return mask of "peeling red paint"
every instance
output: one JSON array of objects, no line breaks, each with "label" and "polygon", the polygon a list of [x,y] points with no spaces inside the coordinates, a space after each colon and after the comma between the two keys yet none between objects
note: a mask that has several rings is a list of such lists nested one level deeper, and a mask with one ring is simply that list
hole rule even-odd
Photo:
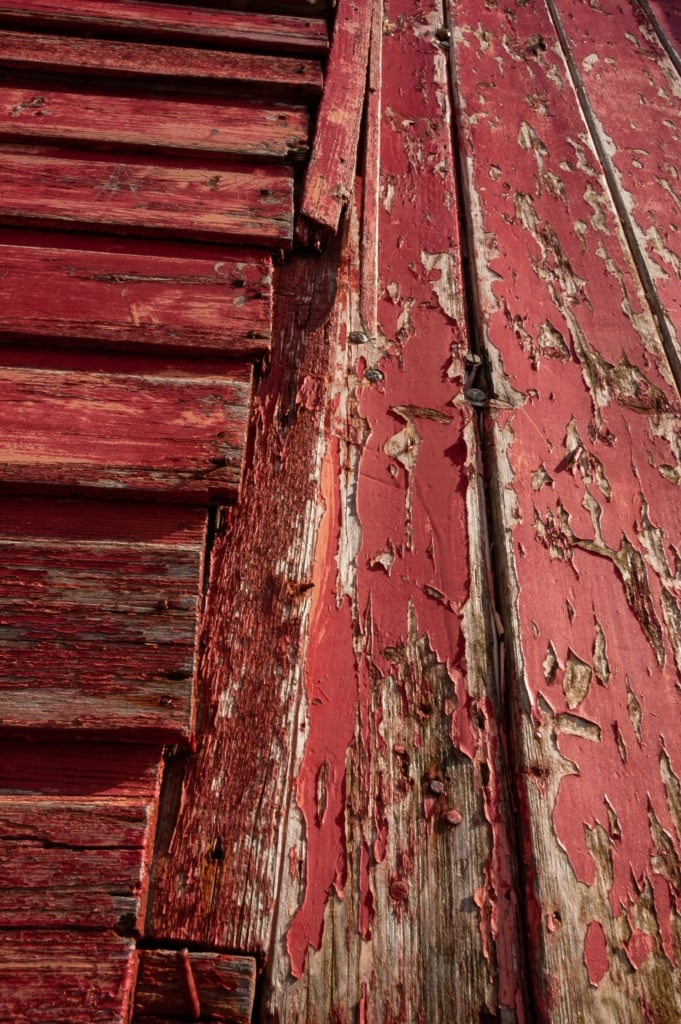
[{"label": "peeling red paint", "polygon": [[595,986],[599,985],[608,970],[608,956],[606,940],[602,925],[597,921],[591,921],[587,929],[584,947],[584,957],[587,968],[590,983]]},{"label": "peeling red paint", "polygon": [[[348,600],[337,605],[335,581],[336,568],[335,557],[340,526],[339,496],[336,483],[340,471],[339,444],[333,441],[322,470],[321,491],[326,508],[316,547],[314,579],[316,599],[310,629],[316,643],[311,645],[306,666],[306,685],[308,700],[309,736],[297,784],[297,802],[305,817],[307,850],[305,898],[287,933],[287,945],[294,977],[302,976],[308,947],[320,949],[326,903],[333,889],[342,898],[346,872],[343,821],[345,794],[345,758],[354,734],[357,687],[356,667],[352,647],[352,618]],[[325,814],[320,818],[317,813],[316,780],[323,764],[328,765]]]}]

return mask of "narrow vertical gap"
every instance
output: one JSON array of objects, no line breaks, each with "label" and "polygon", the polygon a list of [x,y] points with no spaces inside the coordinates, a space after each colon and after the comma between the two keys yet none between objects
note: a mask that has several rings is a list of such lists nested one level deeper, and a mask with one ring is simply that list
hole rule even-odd
[{"label": "narrow vertical gap", "polygon": [[591,108],[581,75],[571,50],[569,40],[554,0],[545,0],[547,9],[554,26],[572,82],[596,152],[602,166],[609,192],[620,220],[633,261],[644,289],[677,389],[681,394],[681,360],[662,304],[652,278],[645,253],[640,245],[633,219],[625,203],[614,166],[603,140],[596,118]]},{"label": "narrow vertical gap", "polygon": [[[492,652],[499,713],[500,743],[505,771],[504,792],[509,808],[505,824],[514,861],[512,868],[518,899],[518,953],[520,961],[517,970],[527,1020],[537,1020],[529,952],[526,939],[530,932],[525,894],[531,882],[523,861],[523,838],[520,831],[519,796],[513,781],[520,776],[520,761],[514,737],[512,705],[513,692],[504,685],[506,653],[502,635],[509,624],[501,619],[505,606],[504,587],[505,572],[496,551],[494,538],[502,536],[503,527],[493,482],[496,477],[493,447],[490,452],[486,447],[488,413],[484,407],[475,411],[475,429],[477,444],[476,471],[481,484],[478,489],[480,509],[481,544],[485,561],[485,576],[488,581],[489,629],[494,647]],[[465,134],[461,120],[461,108],[458,101],[456,53],[454,47],[455,24],[449,0],[444,0],[450,42],[449,89],[452,141],[455,162],[454,173],[459,214],[459,231],[462,249],[461,257],[464,294],[462,303],[470,350],[482,360],[483,387],[489,396],[493,394],[493,384],[485,346],[485,327],[476,264],[474,215],[470,199],[471,182],[468,175]]]}]

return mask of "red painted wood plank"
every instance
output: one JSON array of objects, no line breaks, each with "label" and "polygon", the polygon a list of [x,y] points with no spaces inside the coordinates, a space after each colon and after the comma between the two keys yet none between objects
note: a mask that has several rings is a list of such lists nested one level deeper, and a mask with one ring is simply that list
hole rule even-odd
[{"label": "red painted wood plank", "polygon": [[306,155],[308,144],[308,114],[304,107],[225,98],[175,97],[132,94],[115,94],[112,90],[92,91],[91,87],[60,87],[41,82],[40,87],[29,88],[0,85],[0,140],[49,142],[88,143],[110,148],[139,148],[192,153],[201,152],[217,153],[224,157],[239,156],[270,160],[299,159]]},{"label": "red painted wood plank", "polygon": [[[142,950],[139,955],[139,970],[132,1024],[152,1024],[159,1021],[198,1019],[194,1006],[200,1009],[200,1019],[231,1024],[250,1024],[253,1010],[257,964],[254,958],[213,953],[199,953],[183,951]],[[190,986],[195,985],[196,1005],[192,1002]],[[188,986],[188,973],[191,979]]]},{"label": "red painted wood plank", "polygon": [[217,9],[195,5],[101,0],[79,0],[78,6],[70,9],[56,0],[4,0],[0,4],[0,18],[6,25],[54,30],[86,31],[90,37],[94,33],[108,33],[116,37],[150,38],[154,41],[185,41],[197,44],[230,47],[245,50],[259,50],[277,53],[294,53],[312,56],[324,54],[328,48],[326,25],[322,18],[306,18]]},{"label": "red painted wood plank", "polygon": [[12,568],[0,585],[0,632],[3,642],[0,688],[3,697],[0,724],[5,728],[91,731],[186,738],[191,730],[197,601],[200,582],[201,550],[127,542],[41,541],[32,539],[0,543],[3,558]]},{"label": "red painted wood plank", "polygon": [[[679,400],[643,290],[589,136],[546,5],[506,8],[452,2],[457,83],[475,238],[481,323],[497,397],[489,404],[494,499],[498,512],[496,548],[503,583],[510,690],[517,739],[521,839],[525,848],[525,899],[538,1019],[548,1023],[578,1020],[674,1021],[681,1015],[677,930],[681,887],[678,870],[681,830],[678,799],[681,749],[676,723],[681,712],[678,580]],[[599,6],[582,6],[569,38],[600,18]],[[632,120],[638,115],[634,95],[618,86],[616,96]],[[641,53],[639,89],[647,91],[647,58]],[[608,53],[618,61],[621,46]]]},{"label": "red painted wood plank", "polygon": [[75,229],[96,226],[99,231],[107,230],[153,234],[172,234],[183,237],[283,247],[291,242],[293,209],[292,174],[288,167],[250,165],[184,166],[156,157],[152,166],[118,157],[116,161],[29,154],[6,147],[0,153],[0,222]]},{"label": "red painted wood plank", "polygon": [[306,175],[300,211],[302,216],[323,230],[333,232],[337,230],[342,210],[346,206],[353,187],[356,170],[357,151],[365,93],[372,14],[372,5],[364,0],[340,0],[336,13],[332,46],[313,146]]},{"label": "red painted wood plank", "polygon": [[96,935],[60,928],[53,931],[37,932],[16,929],[0,932],[0,990],[3,994],[0,1019],[7,1024],[50,1024],[68,1020],[69,1024],[127,1024],[129,1000],[133,990],[136,964],[134,945],[131,940],[104,932]]},{"label": "red painted wood plank", "polygon": [[[65,797],[90,797],[97,794],[107,794],[113,798],[149,803],[157,799],[160,783],[160,760],[158,748],[151,746],[82,741],[78,743],[42,742],[35,737],[29,742],[5,738],[0,745],[0,792],[1,796],[54,795]],[[125,513],[125,506],[119,505],[117,509]],[[149,509],[151,518],[155,510]]]},{"label": "red painted wood plank", "polygon": [[231,363],[222,377],[163,376],[97,373],[10,367],[0,368],[0,484],[11,485],[49,486],[154,493],[185,501],[233,500],[239,488],[248,409],[250,367]]},{"label": "red painted wood plank", "polygon": [[279,98],[295,94],[295,102],[319,96],[322,89],[322,74],[319,62],[301,57],[281,57],[164,45],[141,44],[116,41],[83,39],[32,33],[22,33],[2,30],[0,34],[0,66],[8,69],[107,76],[134,76],[141,79],[172,79],[176,85],[182,84],[195,88],[201,85],[233,85],[253,91],[275,92]]},{"label": "red painted wood plank", "polygon": [[[679,182],[679,162],[675,157],[681,144],[681,79],[650,27],[642,18],[635,0],[622,5],[614,0],[602,0],[586,20],[582,16],[583,6],[574,0],[555,0],[556,8],[568,34],[571,55],[593,114],[623,199],[623,214],[632,223],[637,255],[667,317],[672,336],[681,359],[681,186]],[[627,95],[631,101],[622,103],[622,95]]]},{"label": "red painted wood plank", "polygon": [[192,258],[130,252],[96,252],[74,248],[0,244],[0,337],[63,341],[101,342],[111,346],[142,347],[220,353],[245,357],[258,355],[269,348],[271,329],[271,259],[259,253],[224,249],[217,259],[206,259],[200,251]]}]

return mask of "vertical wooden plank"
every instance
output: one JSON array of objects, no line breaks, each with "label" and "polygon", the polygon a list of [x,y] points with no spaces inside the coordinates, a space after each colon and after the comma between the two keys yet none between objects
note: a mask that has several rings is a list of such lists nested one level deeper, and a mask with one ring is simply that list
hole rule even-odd
[{"label": "vertical wooden plank", "polygon": [[[525,1020],[521,971],[498,713],[498,696],[481,553],[475,415],[462,397],[466,335],[461,299],[458,217],[449,118],[446,53],[440,44],[442,6],[398,0],[388,10],[383,50],[382,126],[378,191],[379,280],[362,299],[358,213],[344,229],[342,255],[325,253],[314,281],[293,264],[280,270],[280,321],[275,313],[272,380],[260,391],[261,446],[210,586],[215,598],[206,618],[203,675],[217,687],[208,697],[203,741],[176,797],[177,815],[162,824],[150,928],[155,938],[272,951],[262,1019],[282,1022],[332,1020]],[[288,373],[300,324],[311,330],[304,364],[292,378]],[[381,295],[376,336],[364,336],[360,313]],[[307,302],[292,320],[287,301],[294,292]],[[311,464],[321,488],[308,487]]]},{"label": "vertical wooden plank", "polygon": [[306,173],[300,212],[303,222],[300,227],[303,236],[321,231],[322,235],[337,231],[342,211],[349,201],[355,175],[358,144],[363,110],[372,15],[372,4],[363,0],[340,0],[335,16],[333,40],[313,145]]},{"label": "vertical wooden plank", "polygon": [[[474,234],[479,322],[494,391],[487,413],[490,447],[490,484],[496,511],[495,545],[508,649],[525,863],[525,906],[535,982],[534,1019],[544,1022],[592,1021],[601,1024],[678,1021],[681,1010],[678,973],[681,824],[678,795],[681,754],[678,737],[681,613],[678,602],[679,400],[650,310],[582,114],[552,21],[542,4],[499,7],[452,0],[455,83],[466,164],[470,225]],[[610,102],[631,105],[631,95],[620,92]],[[580,8],[580,23],[589,24],[590,8]]]}]

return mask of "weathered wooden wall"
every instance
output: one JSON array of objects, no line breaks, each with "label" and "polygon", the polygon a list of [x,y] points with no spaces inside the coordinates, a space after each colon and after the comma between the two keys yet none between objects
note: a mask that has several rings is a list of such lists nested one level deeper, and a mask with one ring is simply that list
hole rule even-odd
[{"label": "weathered wooden wall", "polygon": [[520,801],[524,871],[523,895],[536,1017],[539,1021],[670,1022],[679,1020],[679,919],[681,832],[679,813],[680,611],[678,601],[679,319],[678,75],[638,4],[602,1],[588,6],[564,0],[478,7],[461,0],[450,3],[453,33],[452,64],[463,150],[463,176],[474,255],[475,314],[494,394],[485,417],[498,594],[506,631],[514,756],[514,785]]}]

